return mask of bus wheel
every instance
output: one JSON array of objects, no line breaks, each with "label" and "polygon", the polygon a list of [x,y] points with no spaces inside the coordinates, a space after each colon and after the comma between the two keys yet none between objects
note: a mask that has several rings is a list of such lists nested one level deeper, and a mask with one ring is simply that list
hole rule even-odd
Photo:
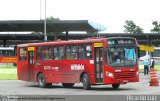
[{"label": "bus wheel", "polygon": [[118,89],[120,85],[121,84],[112,84],[112,88],[114,89]]},{"label": "bus wheel", "polygon": [[74,83],[62,83],[63,87],[69,88],[74,86]]},{"label": "bus wheel", "polygon": [[38,79],[38,86],[42,88],[51,87],[52,85],[52,83],[45,83],[45,79],[43,74],[41,72],[38,76],[37,81]]},{"label": "bus wheel", "polygon": [[91,88],[90,81],[88,74],[84,74],[82,80],[83,85],[83,89],[88,90]]}]

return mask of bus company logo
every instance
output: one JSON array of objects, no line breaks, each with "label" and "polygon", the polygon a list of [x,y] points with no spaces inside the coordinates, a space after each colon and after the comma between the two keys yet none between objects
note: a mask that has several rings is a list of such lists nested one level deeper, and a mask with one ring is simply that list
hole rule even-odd
[{"label": "bus company logo", "polygon": [[84,70],[84,65],[82,64],[71,64],[71,70]]}]

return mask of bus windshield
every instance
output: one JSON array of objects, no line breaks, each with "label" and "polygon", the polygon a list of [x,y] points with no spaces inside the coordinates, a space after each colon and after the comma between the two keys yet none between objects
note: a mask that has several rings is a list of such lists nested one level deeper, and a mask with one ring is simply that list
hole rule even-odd
[{"label": "bus windshield", "polygon": [[112,66],[113,68],[120,67],[135,67],[133,66],[137,65],[137,61],[136,48],[134,47],[120,47],[112,46],[114,47],[110,47],[106,50],[107,52],[106,51],[107,55],[106,54],[107,58],[107,61],[106,61],[108,65]]}]

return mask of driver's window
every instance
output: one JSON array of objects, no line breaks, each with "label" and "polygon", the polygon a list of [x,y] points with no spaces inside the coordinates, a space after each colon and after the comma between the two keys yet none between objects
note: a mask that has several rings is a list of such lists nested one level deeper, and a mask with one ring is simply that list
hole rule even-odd
[{"label": "driver's window", "polygon": [[108,48],[108,50],[107,55],[108,53],[107,59],[107,63],[110,65],[114,65],[119,64],[120,65],[124,65],[124,52],[123,48],[111,47],[113,48]]}]

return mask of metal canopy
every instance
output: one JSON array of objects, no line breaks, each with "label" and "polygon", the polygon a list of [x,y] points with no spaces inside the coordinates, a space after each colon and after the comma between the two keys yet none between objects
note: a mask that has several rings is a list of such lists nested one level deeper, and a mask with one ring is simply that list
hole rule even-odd
[{"label": "metal canopy", "polygon": [[[104,33],[100,35],[102,36],[100,37],[133,37],[137,39],[138,40],[159,40],[160,38],[160,34],[147,33],[143,34],[136,34],[120,33]],[[20,34],[0,34],[0,40],[42,40],[44,36],[43,34],[26,34],[22,33]],[[98,36],[95,34],[70,34],[69,37],[69,39],[81,39],[89,37],[94,37]],[[58,34],[58,38],[64,40],[65,36],[64,34],[60,34],[59,36]],[[53,35],[47,35],[49,36],[49,40],[52,40],[53,39]]]},{"label": "metal canopy", "polygon": [[[92,22],[91,22],[87,20],[56,20],[58,21],[47,20],[47,32],[55,32],[72,31],[88,31],[86,32],[104,31],[106,28],[105,27],[99,24]],[[44,30],[44,20],[8,20],[6,21],[0,21],[0,32],[7,32],[22,31],[22,32],[25,31],[30,31],[43,32]]]},{"label": "metal canopy", "polygon": [[[5,40],[6,40],[7,45],[8,44],[12,44],[11,45],[19,43],[34,42],[38,42],[43,41],[44,37],[44,35],[42,34],[25,34],[21,33],[23,34],[0,34],[0,44],[2,45]],[[147,33],[141,34],[136,34],[120,33],[104,33],[100,35],[103,37],[133,37],[137,39],[139,43],[144,44],[148,44],[150,43],[158,45],[160,42],[160,34]],[[94,34],[70,34],[69,36],[68,34],[68,39],[82,39],[90,37],[95,37],[98,35]],[[63,34],[59,34],[57,37],[58,39],[65,40],[65,35]],[[48,38],[49,41],[54,40],[54,35],[49,35]]]}]

